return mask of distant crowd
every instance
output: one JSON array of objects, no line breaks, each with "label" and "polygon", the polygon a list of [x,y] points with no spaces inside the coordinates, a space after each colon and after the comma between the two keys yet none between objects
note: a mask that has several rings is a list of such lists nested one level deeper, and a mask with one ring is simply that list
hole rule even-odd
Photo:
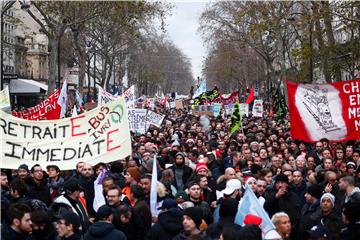
[{"label": "distant crowd", "polygon": [[[231,117],[223,112],[216,118],[193,116],[189,105],[183,110],[174,109],[166,110],[158,106],[154,110],[166,116],[161,128],[152,127],[143,135],[132,135],[133,154],[125,159],[116,159],[110,163],[100,163],[94,166],[84,162],[78,162],[74,171],[63,171],[56,165],[50,165],[43,169],[39,164],[31,165],[25,162],[15,170],[1,169],[1,239],[8,240],[30,239],[45,240],[63,239],[150,240],[188,239],[233,240],[263,239],[262,224],[263,219],[253,214],[247,214],[242,225],[234,223],[244,192],[244,186],[248,184],[269,216],[279,237],[270,239],[336,239],[353,240],[360,238],[360,141],[337,143],[323,139],[314,143],[307,143],[291,139],[289,123],[285,119],[270,118],[267,110],[263,118],[243,117],[241,130],[230,135]],[[153,164],[155,156],[158,170],[157,188],[158,216],[152,216],[150,209],[150,196]],[[96,193],[95,179],[105,171],[106,175],[102,180],[102,192]],[[105,198],[105,205],[96,207],[98,193]]]}]

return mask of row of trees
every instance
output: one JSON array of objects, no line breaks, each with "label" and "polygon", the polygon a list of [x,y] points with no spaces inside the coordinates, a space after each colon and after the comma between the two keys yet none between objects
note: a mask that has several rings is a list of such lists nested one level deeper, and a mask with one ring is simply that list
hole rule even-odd
[{"label": "row of trees", "polygon": [[[185,90],[184,86],[190,86],[192,81],[191,67],[187,58],[178,48],[164,37],[165,16],[170,13],[172,6],[168,4],[159,2],[138,1],[32,1],[31,6],[27,11],[30,15],[39,25],[43,33],[47,35],[49,42],[49,92],[56,88],[59,78],[59,60],[62,64],[75,65],[79,66],[79,89],[83,90],[85,78],[95,79],[95,84],[104,87],[108,86],[110,82],[121,85],[122,78],[126,75],[130,84],[136,84],[140,93],[152,95],[162,89],[168,91],[175,89]],[[161,34],[157,34],[156,26],[162,29]],[[88,80],[88,90],[92,86]],[[162,61],[164,57],[171,59]],[[174,82],[174,87],[169,83]]]},{"label": "row of trees", "polygon": [[360,26],[360,2],[353,1],[228,1],[219,1],[208,6],[201,16],[199,29],[210,49],[204,65],[204,74],[208,80],[219,83],[226,79],[227,85],[235,88],[240,79],[243,86],[250,81],[263,81],[267,79],[271,82],[280,84],[286,78],[296,81],[307,82],[323,79],[328,82],[359,77],[360,44],[359,40]]}]

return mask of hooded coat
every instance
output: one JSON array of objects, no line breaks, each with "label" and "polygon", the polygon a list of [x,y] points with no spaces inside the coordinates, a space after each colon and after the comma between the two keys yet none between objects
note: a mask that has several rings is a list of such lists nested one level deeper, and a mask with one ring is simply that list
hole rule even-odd
[{"label": "hooded coat", "polygon": [[147,240],[166,240],[171,239],[173,238],[183,230],[182,219],[183,221],[183,215],[180,209],[176,208],[173,208],[169,210],[160,214],[158,218],[158,222],[152,226],[152,227],[148,233]]},{"label": "hooded coat", "polygon": [[120,231],[115,228],[113,224],[107,222],[101,221],[95,223],[91,226],[87,232],[84,237],[84,240],[125,240],[127,239],[123,232]]}]

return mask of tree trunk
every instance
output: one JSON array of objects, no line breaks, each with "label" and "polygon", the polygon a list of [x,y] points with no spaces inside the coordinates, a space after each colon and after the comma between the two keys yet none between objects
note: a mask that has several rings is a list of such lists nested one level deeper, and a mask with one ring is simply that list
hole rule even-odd
[{"label": "tree trunk", "polygon": [[[328,57],[326,55],[325,43],[321,33],[322,32],[321,25],[320,21],[318,17],[314,17],[315,29],[314,33],[319,47],[319,51],[323,73],[325,77],[326,82],[331,82],[331,75],[329,69]],[[313,5],[313,10],[314,14],[318,14],[319,13],[319,9],[317,3],[315,2],[313,2],[312,7]]]},{"label": "tree trunk", "polygon": [[60,39],[61,38],[53,35],[49,35],[48,37],[50,49],[51,49],[49,56],[49,69],[48,88],[48,95],[50,95],[56,88],[56,84],[61,80],[59,79],[58,78],[58,57],[59,53],[58,50],[58,46]]},{"label": "tree trunk", "polygon": [[331,11],[330,6],[328,1],[323,1],[322,4],[322,9],[324,13],[324,23],[326,35],[329,43],[329,50],[332,52],[331,57],[333,60],[335,64],[333,64],[334,66],[334,70],[333,68],[334,73],[334,77],[335,81],[341,81],[341,70],[337,63],[338,59],[337,60],[336,44],[333,31],[332,23],[332,19],[330,11]]}]

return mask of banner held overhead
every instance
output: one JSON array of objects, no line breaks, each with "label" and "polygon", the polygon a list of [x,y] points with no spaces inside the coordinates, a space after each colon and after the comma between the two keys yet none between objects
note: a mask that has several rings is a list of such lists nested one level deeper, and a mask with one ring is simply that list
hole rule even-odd
[{"label": "banner held overhead", "polygon": [[100,162],[111,162],[126,157],[131,154],[131,141],[127,113],[124,98],[121,97],[102,106],[77,116],[58,120],[46,121],[31,121],[17,118],[0,110],[1,150],[2,168],[17,169],[20,164],[26,164],[30,165],[39,164],[44,168],[48,165],[55,164],[62,170],[75,169],[76,163],[80,161],[86,162],[94,165]]}]

